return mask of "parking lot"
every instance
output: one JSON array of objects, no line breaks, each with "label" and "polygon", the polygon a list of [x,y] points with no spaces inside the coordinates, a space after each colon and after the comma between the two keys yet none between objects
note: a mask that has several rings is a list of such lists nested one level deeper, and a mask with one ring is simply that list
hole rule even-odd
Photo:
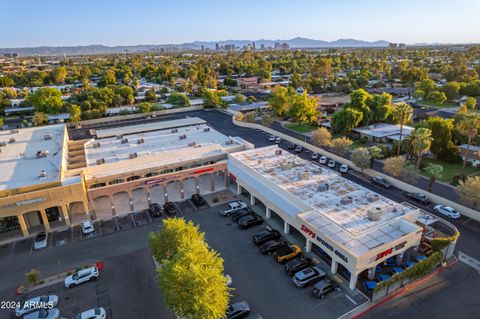
[{"label": "parking lot", "polygon": [[336,318],[367,301],[362,295],[343,290],[338,290],[331,293],[323,299],[318,299],[312,296],[312,287],[303,288],[297,288],[284,270],[284,266],[278,263],[269,255],[262,255],[252,241],[252,236],[266,227],[266,225],[256,226],[246,230],[241,230],[231,218],[219,215],[219,210],[227,205],[202,210],[199,214],[191,214],[187,218],[200,225],[200,230],[205,232],[206,239],[210,246],[218,251],[225,260],[225,273],[232,276],[234,288],[232,302],[246,300],[250,305],[253,313],[259,313],[265,318],[331,318]]}]

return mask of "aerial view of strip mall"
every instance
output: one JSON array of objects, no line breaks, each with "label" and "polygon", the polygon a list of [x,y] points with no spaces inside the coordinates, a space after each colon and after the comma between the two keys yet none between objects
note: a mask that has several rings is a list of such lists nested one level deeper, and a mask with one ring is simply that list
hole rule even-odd
[{"label": "aerial view of strip mall", "polygon": [[0,319],[480,319],[480,23],[476,23],[480,6],[477,0],[438,1],[334,0],[192,1],[106,0],[102,1],[21,0],[2,2],[0,49]]}]

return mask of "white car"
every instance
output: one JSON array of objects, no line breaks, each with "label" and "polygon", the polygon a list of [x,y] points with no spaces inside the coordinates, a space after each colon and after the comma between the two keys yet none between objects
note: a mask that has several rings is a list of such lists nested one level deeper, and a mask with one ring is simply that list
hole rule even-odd
[{"label": "white car", "polygon": [[339,169],[339,172],[342,173],[347,173],[349,169],[348,165],[344,164],[342,164]]},{"label": "white car", "polygon": [[99,272],[97,268],[98,267],[93,266],[93,267],[86,268],[78,271],[67,277],[66,277],[64,281],[65,287],[69,288],[77,286],[79,284],[90,281],[91,280],[95,280],[98,278]]},{"label": "white car", "polygon": [[57,308],[53,308],[51,309],[43,309],[32,312],[23,316],[23,319],[56,319],[60,318],[60,312]]},{"label": "white car", "polygon": [[43,232],[39,232],[34,239],[34,241],[33,248],[36,250],[40,250],[47,247],[48,241],[48,237],[47,233]]},{"label": "white car", "polygon": [[74,319],[105,319],[106,317],[106,312],[104,308],[102,307],[98,308],[96,308],[85,311],[72,318]]},{"label": "white car", "polygon": [[275,143],[278,144],[280,144],[282,141],[282,139],[278,137],[275,139]]},{"label": "white car", "polygon": [[312,152],[311,159],[313,160],[317,160],[319,158],[319,154],[315,152],[313,154]]},{"label": "white car", "polygon": [[247,204],[242,201],[235,201],[228,203],[227,210],[222,210],[221,209],[220,214],[227,217],[238,211],[249,208],[248,207]]},{"label": "white car", "polygon": [[269,141],[271,142],[275,142],[276,138],[276,137],[272,135],[269,137]]},{"label": "white car", "polygon": [[330,168],[335,168],[336,166],[336,162],[332,160],[329,160],[328,163],[327,167],[328,166]]},{"label": "white car", "polygon": [[327,162],[327,157],[325,156],[321,156],[319,160],[319,163],[322,164],[326,164]]},{"label": "white car", "polygon": [[84,235],[88,235],[93,233],[94,232],[94,228],[93,224],[91,220],[86,220],[81,222],[81,226],[82,232]]},{"label": "white car", "polygon": [[20,317],[29,313],[43,309],[50,309],[54,307],[58,304],[58,296],[54,295],[44,295],[32,298],[20,303],[20,304],[15,310],[16,317]]},{"label": "white car", "polygon": [[438,213],[442,214],[449,218],[456,219],[460,218],[461,214],[453,208],[448,206],[440,205],[435,205],[433,209]]}]

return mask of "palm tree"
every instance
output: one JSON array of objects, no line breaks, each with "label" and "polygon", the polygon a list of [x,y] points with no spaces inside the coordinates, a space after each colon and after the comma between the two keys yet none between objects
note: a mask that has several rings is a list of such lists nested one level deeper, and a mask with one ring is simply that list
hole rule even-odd
[{"label": "palm tree", "polygon": [[464,152],[465,156],[463,158],[463,162],[462,175],[465,175],[465,169],[466,161],[468,161],[470,153],[470,146],[474,138],[478,135],[480,123],[480,114],[475,113],[471,113],[464,116],[460,121],[457,127],[461,134],[466,135],[468,139],[467,147],[466,152]]},{"label": "palm tree", "polygon": [[442,165],[430,163],[424,168],[424,172],[425,172],[430,175],[430,181],[428,189],[429,193],[430,192],[432,191],[433,185],[437,179],[441,177],[442,175],[443,170],[443,166]]},{"label": "palm tree", "polygon": [[412,139],[412,146],[414,150],[418,157],[417,163],[416,164],[416,168],[419,169],[422,158],[425,153],[430,149],[432,140],[431,134],[431,130],[426,128],[418,128],[413,131],[411,135]]},{"label": "palm tree", "polygon": [[406,103],[402,102],[403,103],[399,103],[394,109],[393,112],[393,116],[395,120],[400,126],[400,136],[397,151],[397,155],[401,154],[400,153],[402,139],[403,131],[403,126],[411,121],[413,113],[413,110],[411,106]]}]

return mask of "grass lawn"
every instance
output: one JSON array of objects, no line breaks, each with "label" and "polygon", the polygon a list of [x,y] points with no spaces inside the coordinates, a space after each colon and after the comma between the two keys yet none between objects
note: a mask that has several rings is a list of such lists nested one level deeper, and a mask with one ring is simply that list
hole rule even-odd
[{"label": "grass lawn", "polygon": [[[462,173],[462,164],[457,164],[449,163],[437,160],[425,159],[421,161],[426,165],[430,163],[439,164],[443,166],[443,170],[442,175],[438,180],[445,182],[449,182],[452,181],[453,177]],[[480,173],[480,168],[472,167],[467,166],[465,169],[465,173],[467,176],[473,173]],[[431,176],[422,170],[421,173],[424,176],[429,177]]]},{"label": "grass lawn", "polygon": [[305,133],[310,132],[316,129],[316,127],[306,123],[294,123],[290,124],[285,124],[284,127],[293,131],[300,133]]},{"label": "grass lawn", "polygon": [[422,101],[417,104],[424,106],[428,106],[440,108],[449,108],[458,107],[458,105],[452,102],[447,101],[442,104],[434,103],[436,102],[422,100]]}]

